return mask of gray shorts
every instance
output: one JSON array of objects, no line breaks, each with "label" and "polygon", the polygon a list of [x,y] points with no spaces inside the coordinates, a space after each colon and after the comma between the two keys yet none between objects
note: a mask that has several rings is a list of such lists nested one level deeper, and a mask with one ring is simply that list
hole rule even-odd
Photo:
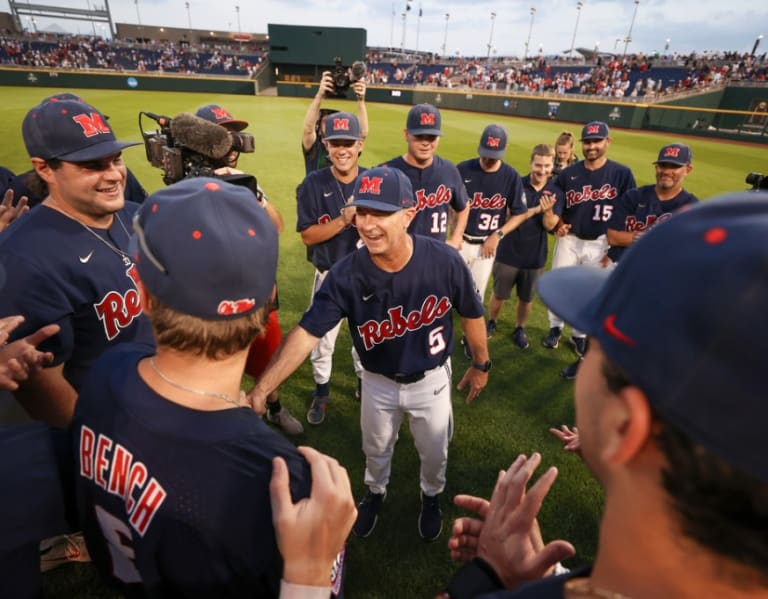
[{"label": "gray shorts", "polygon": [[510,266],[499,262],[495,262],[492,271],[494,279],[493,293],[496,298],[502,300],[508,300],[511,296],[512,288],[516,286],[517,290],[517,296],[521,301],[531,303],[535,294],[535,283],[543,271],[543,268],[537,269],[522,269]]}]

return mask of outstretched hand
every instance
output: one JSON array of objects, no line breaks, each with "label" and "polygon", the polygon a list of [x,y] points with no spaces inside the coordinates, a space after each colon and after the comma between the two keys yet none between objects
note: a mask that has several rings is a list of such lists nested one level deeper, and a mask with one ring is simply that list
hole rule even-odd
[{"label": "outstretched hand", "polygon": [[51,353],[39,351],[36,346],[59,332],[59,325],[53,324],[42,327],[35,332],[25,337],[4,345],[11,332],[17,328],[24,320],[22,316],[13,316],[0,319],[0,389],[4,389],[14,391],[18,389],[20,383],[26,381],[31,375],[51,362],[55,356]]},{"label": "outstretched hand", "polygon": [[571,544],[563,540],[556,540],[544,545],[536,518],[543,501],[557,476],[557,471],[554,467],[547,470],[527,492],[526,487],[541,460],[541,456],[535,452],[530,458],[520,455],[506,472],[501,471],[490,502],[473,496],[456,496],[455,503],[460,507],[474,511],[480,518],[460,518],[455,521],[449,545],[452,558],[461,561],[468,561],[476,557],[482,558],[493,568],[508,589],[513,589],[525,581],[537,579],[549,573],[558,562],[574,555],[576,551]]},{"label": "outstretched hand", "polygon": [[581,452],[579,434],[578,428],[575,425],[572,429],[565,425],[561,425],[560,429],[554,427],[549,429],[549,432],[563,443],[563,450],[573,452],[581,456]]},{"label": "outstretched hand", "polygon": [[321,587],[330,586],[333,563],[343,547],[356,518],[357,513],[347,472],[336,460],[308,447],[297,448],[310,464],[312,476],[311,495],[294,504],[290,496],[288,468],[283,458],[274,458],[270,492],[273,520],[279,549],[284,560],[283,579],[289,583]]}]

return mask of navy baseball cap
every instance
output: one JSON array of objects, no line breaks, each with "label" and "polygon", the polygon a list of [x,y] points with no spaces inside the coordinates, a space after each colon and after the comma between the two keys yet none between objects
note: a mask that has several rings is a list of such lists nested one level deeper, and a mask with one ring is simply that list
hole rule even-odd
[{"label": "navy baseball cap", "polygon": [[661,148],[658,158],[654,163],[655,164],[661,163],[672,164],[680,166],[684,166],[690,164],[692,161],[692,152],[689,146],[678,143],[674,143],[665,146]]},{"label": "navy baseball cap", "polygon": [[216,104],[210,104],[205,106],[198,108],[195,115],[210,122],[223,126],[228,129],[234,131],[241,131],[249,126],[249,122],[235,119],[227,110]]},{"label": "navy baseball cap", "polygon": [[607,124],[601,121],[593,121],[586,124],[582,129],[581,140],[596,139],[604,139],[609,137],[609,129]]},{"label": "navy baseball cap", "polygon": [[423,103],[413,106],[410,110],[407,117],[407,123],[406,128],[408,133],[412,135],[432,135],[441,136],[441,118],[440,111],[433,105],[427,103]]},{"label": "navy baseball cap", "polygon": [[45,101],[31,109],[24,118],[22,125],[22,135],[29,156],[44,159],[58,159],[71,162],[79,162],[96,160],[119,153],[127,147],[139,145],[139,142],[123,142],[117,140],[105,116],[93,107],[80,101],[68,99],[57,101]]},{"label": "navy baseball cap", "polygon": [[485,127],[481,137],[480,144],[478,148],[478,152],[479,156],[492,159],[502,159],[505,154],[508,142],[508,138],[506,130],[501,126],[496,124],[492,124]]},{"label": "navy baseball cap", "polygon": [[768,335],[768,243],[768,193],[741,192],[714,199],[678,213],[666,222],[657,225],[629,247],[614,271],[581,266],[556,269],[542,275],[537,286],[542,301],[564,320],[598,340],[607,357],[626,372],[633,384],[641,388],[658,414],[695,441],[734,466],[768,482],[768,460],[765,456],[764,422],[768,421],[768,401],[764,384],[765,356],[759,345]]},{"label": "navy baseball cap", "polygon": [[354,200],[346,206],[361,207],[386,212],[394,212],[415,206],[415,200],[411,183],[407,176],[399,169],[387,167],[377,167],[368,170],[358,176],[353,192]]},{"label": "navy baseball cap", "polygon": [[325,122],[325,130],[323,135],[323,139],[328,140],[362,140],[363,138],[358,118],[354,114],[346,112],[336,112],[328,116]]},{"label": "navy baseball cap", "polygon": [[278,239],[276,229],[249,189],[212,178],[200,177],[186,179],[159,190],[147,198],[134,218],[131,248],[141,280],[150,292],[162,302],[177,311],[204,319],[219,320],[242,316],[266,304],[271,297],[275,282],[278,253]]}]

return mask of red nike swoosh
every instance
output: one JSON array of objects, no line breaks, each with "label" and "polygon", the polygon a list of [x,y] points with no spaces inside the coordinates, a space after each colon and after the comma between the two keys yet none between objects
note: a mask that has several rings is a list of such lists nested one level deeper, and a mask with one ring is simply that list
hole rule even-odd
[{"label": "red nike swoosh", "polygon": [[632,347],[636,346],[636,342],[617,328],[615,323],[617,316],[612,314],[607,316],[604,321],[604,327],[607,333],[623,343]]}]

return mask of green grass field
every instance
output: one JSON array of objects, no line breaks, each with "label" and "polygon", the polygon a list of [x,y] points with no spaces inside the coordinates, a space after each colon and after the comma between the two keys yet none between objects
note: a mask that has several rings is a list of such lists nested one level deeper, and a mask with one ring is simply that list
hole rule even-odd
[{"label": "green grass field", "polygon": [[[602,492],[577,457],[565,453],[547,431],[550,426],[573,422],[572,384],[559,377],[560,369],[576,357],[566,342],[554,351],[544,349],[539,342],[547,332],[546,311],[537,300],[528,328],[532,346],[523,352],[511,343],[514,305],[504,308],[497,333],[489,342],[494,365],[488,387],[474,404],[467,407],[458,391],[454,397],[456,431],[450,452],[444,507],[444,531],[438,542],[426,544],[419,539],[416,525],[419,507],[418,460],[408,428],[403,426],[395,454],[389,494],[376,530],[367,540],[351,538],[348,548],[348,598],[434,597],[454,569],[446,551],[447,530],[457,513],[448,499],[460,492],[489,496],[498,469],[506,467],[521,452],[541,451],[545,466],[556,465],[561,473],[542,510],[541,523],[545,538],[562,537],[575,543],[578,554],[571,567],[594,557]],[[295,325],[308,303],[313,272],[295,228],[295,189],[305,174],[299,141],[307,99],[204,95],[129,91],[73,90],[108,115],[119,138],[140,141],[137,120],[139,110],[171,115],[213,102],[221,103],[238,118],[248,120],[256,142],[256,153],[241,156],[240,167],[254,175],[286,219],[286,232],[282,235],[279,270],[280,316],[284,331]],[[296,440],[335,456],[348,470],[357,499],[364,494],[363,475],[364,465],[359,432],[359,405],[352,400],[355,380],[351,367],[349,335],[340,334],[332,383],[332,402],[325,423],[317,428],[306,425],[306,433]],[[491,122],[503,123],[511,137],[506,161],[526,174],[530,150],[536,143],[551,143],[563,128],[579,134],[581,124],[522,119],[444,110],[440,155],[455,162],[474,157],[482,127]],[[694,169],[685,187],[703,199],[728,191],[745,189],[744,176],[751,171],[766,172],[765,150],[756,146],[691,138],[685,140],[694,150]],[[57,89],[4,88],[4,120],[0,164],[20,173],[29,164],[21,139],[20,124],[28,108]],[[370,133],[361,162],[369,167],[405,151],[402,133],[408,106],[369,104]],[[609,156],[632,167],[639,185],[653,182],[653,162],[661,146],[680,138],[634,131],[615,130]],[[48,597],[96,598],[119,596],[103,587],[91,565],[65,566],[45,576]],[[303,421],[314,384],[307,362],[281,388],[282,402]],[[142,146],[126,150],[126,161],[149,192],[163,186],[159,171],[147,163]],[[468,364],[459,349],[453,359],[456,383]],[[353,102],[329,101],[326,105],[355,111]]]}]

